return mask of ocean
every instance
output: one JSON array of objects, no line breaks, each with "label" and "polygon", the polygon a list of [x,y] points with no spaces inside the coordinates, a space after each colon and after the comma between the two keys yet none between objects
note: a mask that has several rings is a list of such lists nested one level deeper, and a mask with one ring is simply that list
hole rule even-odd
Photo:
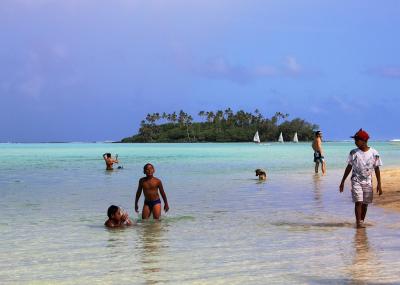
[{"label": "ocean", "polygon": [[[0,179],[0,284],[368,284],[373,283],[400,284],[400,215],[372,204],[367,212],[367,229],[354,229],[354,210],[348,182],[344,193],[340,194],[338,189],[349,151],[355,147],[352,142],[325,142],[324,146],[327,165],[327,175],[314,174],[313,154],[310,143],[272,143],[259,145],[247,143],[151,144],[73,143],[45,144],[0,144],[1,166]],[[162,179],[171,210],[158,221],[142,221],[134,211],[134,200],[139,178],[143,176],[143,165],[149,162],[155,166],[155,176]],[[135,226],[111,231],[103,226],[107,209],[110,204],[119,205],[128,211]],[[384,164],[383,169],[400,166],[400,145],[387,142],[370,142],[380,153]],[[123,169],[107,172],[101,155],[106,152],[118,153]],[[268,181],[259,183],[254,171],[257,167],[267,169]],[[139,205],[143,206],[143,195]]]}]

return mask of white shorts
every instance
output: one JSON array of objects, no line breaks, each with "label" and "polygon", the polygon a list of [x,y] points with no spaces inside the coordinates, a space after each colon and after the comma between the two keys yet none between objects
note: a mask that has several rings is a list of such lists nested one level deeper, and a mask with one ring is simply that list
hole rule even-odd
[{"label": "white shorts", "polygon": [[351,189],[353,203],[354,202],[362,202],[363,204],[367,204],[372,203],[373,197],[373,189],[372,184],[366,184],[354,183],[353,181],[352,186],[352,191]]}]

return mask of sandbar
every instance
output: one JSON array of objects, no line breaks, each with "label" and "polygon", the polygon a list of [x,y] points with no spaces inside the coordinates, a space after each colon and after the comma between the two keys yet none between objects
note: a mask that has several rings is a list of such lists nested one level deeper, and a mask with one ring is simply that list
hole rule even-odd
[{"label": "sandbar", "polygon": [[[389,169],[381,169],[381,179],[383,194],[380,196],[374,193],[374,204],[390,210],[396,211],[400,212],[400,168],[391,168]],[[374,189],[376,189],[376,180],[375,182]]]}]

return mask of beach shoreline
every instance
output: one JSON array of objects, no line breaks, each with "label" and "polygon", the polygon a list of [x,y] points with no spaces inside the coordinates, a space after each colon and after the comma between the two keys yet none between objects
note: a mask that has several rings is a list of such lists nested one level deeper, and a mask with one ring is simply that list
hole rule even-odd
[{"label": "beach shoreline", "polygon": [[[380,196],[376,195],[374,200],[374,204],[383,208],[393,211],[400,212],[400,168],[397,167],[390,168],[381,170],[381,174],[382,186],[383,194]],[[376,185],[374,185],[374,189],[376,189]]]}]

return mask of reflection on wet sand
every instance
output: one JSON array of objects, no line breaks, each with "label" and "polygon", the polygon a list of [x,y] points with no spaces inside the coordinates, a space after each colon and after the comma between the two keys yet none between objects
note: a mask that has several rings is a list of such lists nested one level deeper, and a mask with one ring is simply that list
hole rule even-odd
[{"label": "reflection on wet sand", "polygon": [[379,271],[379,264],[377,264],[376,256],[373,251],[368,240],[367,230],[365,227],[360,229],[356,229],[355,232],[353,244],[354,250],[354,255],[352,263],[349,269],[351,278],[357,284],[360,282],[375,280],[375,281],[379,281],[378,277]]},{"label": "reflection on wet sand", "polygon": [[318,174],[314,174],[313,177],[313,182],[314,200],[315,200],[318,207],[322,207],[322,199],[321,190],[322,188],[321,183],[321,176]]},{"label": "reflection on wet sand", "polygon": [[142,238],[142,244],[141,263],[143,274],[147,284],[156,284],[161,282],[162,278],[160,265],[159,261],[164,247],[163,231],[167,229],[163,226],[161,221],[147,221],[142,224],[142,230],[141,228]]}]

